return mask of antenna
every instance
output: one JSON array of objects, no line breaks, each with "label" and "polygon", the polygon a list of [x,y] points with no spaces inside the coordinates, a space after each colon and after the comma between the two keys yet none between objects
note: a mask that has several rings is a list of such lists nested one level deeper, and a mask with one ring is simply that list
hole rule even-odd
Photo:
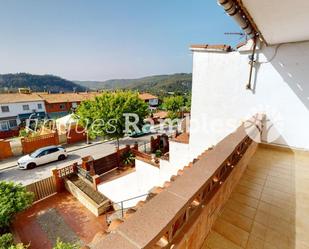
[{"label": "antenna", "polygon": [[240,37],[239,41],[240,40],[245,37],[246,42],[248,39],[247,35],[243,32],[225,32],[224,35],[228,35],[239,36]]}]

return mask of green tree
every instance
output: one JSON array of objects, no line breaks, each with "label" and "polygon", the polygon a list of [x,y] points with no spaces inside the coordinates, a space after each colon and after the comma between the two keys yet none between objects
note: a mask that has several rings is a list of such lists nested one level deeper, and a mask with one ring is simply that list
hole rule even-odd
[{"label": "green tree", "polygon": [[56,244],[53,248],[54,249],[78,249],[81,247],[77,244],[68,243],[62,242],[58,237]]},{"label": "green tree", "polygon": [[9,233],[7,233],[0,236],[0,249],[26,249],[30,246],[28,245],[24,245],[21,243],[15,245],[13,239],[13,235]]},{"label": "green tree", "polygon": [[185,101],[185,105],[186,111],[190,111],[191,109],[191,104],[192,94],[191,93],[187,95],[186,94]]},{"label": "green tree", "polygon": [[[125,135],[126,123],[126,118],[123,114],[129,113],[137,115],[139,119],[137,123],[137,127],[142,127],[144,118],[148,115],[148,107],[146,103],[139,98],[137,92],[127,91],[117,91],[115,92],[105,92],[101,95],[95,98],[95,100],[89,100],[81,103],[76,112],[76,115],[79,120],[79,122],[83,127],[87,129],[87,132],[91,139],[97,136],[102,136],[118,140],[117,142],[119,148],[119,139]],[[135,121],[134,117],[129,117],[129,121],[131,122]]]},{"label": "green tree", "polygon": [[32,204],[34,196],[32,192],[27,192],[25,188],[20,184],[15,184],[11,182],[0,181],[0,230],[4,231],[10,224],[15,214],[24,210],[28,208]]},{"label": "green tree", "polygon": [[183,109],[185,103],[184,102],[184,97],[182,96],[170,96],[172,97],[167,97],[163,99],[163,108],[167,110],[168,112],[168,117],[172,119],[177,118],[182,110],[182,107]]}]

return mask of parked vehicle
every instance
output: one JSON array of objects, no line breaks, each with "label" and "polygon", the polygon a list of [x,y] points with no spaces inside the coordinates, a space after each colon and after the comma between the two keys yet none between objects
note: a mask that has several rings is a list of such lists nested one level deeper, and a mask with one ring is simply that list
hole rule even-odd
[{"label": "parked vehicle", "polygon": [[139,132],[135,131],[131,131],[128,135],[130,136],[128,137],[132,137],[134,138],[143,136],[151,133],[151,128],[152,128],[150,124],[145,124]]},{"label": "parked vehicle", "polygon": [[61,146],[47,146],[49,147],[44,147],[37,150],[30,154],[26,155],[22,157],[18,160],[18,167],[21,169],[31,169],[36,167],[37,166],[59,160],[63,160],[67,158],[67,153],[65,148]]}]

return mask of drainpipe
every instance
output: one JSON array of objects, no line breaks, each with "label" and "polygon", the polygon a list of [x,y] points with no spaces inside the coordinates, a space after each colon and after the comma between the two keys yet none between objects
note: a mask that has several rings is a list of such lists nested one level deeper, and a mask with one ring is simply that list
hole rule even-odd
[{"label": "drainpipe", "polygon": [[254,65],[256,61],[255,62],[255,57],[256,49],[257,45],[256,38],[253,38],[253,42],[254,42],[252,54],[250,57],[250,59],[249,66],[250,64],[249,79],[247,86],[246,84],[246,89],[251,90],[252,90],[251,85],[253,71]]},{"label": "drainpipe", "polygon": [[247,35],[248,37],[253,38],[256,36],[256,33],[253,27],[248,20],[243,12],[235,2],[234,0],[218,0],[218,4],[222,6],[227,14],[233,18],[237,23],[244,31]]}]

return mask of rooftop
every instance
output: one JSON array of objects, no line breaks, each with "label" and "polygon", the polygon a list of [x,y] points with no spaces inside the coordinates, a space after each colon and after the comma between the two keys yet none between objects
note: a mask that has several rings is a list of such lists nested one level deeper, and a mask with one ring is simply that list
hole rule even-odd
[{"label": "rooftop", "polygon": [[48,103],[53,104],[51,103],[56,103],[75,102],[80,102],[89,99],[94,98],[94,97],[99,95],[101,93],[88,92],[84,92],[82,93],[50,93],[52,94],[46,93],[40,93],[39,95],[42,99]]},{"label": "rooftop", "polygon": [[3,93],[5,94],[0,94],[0,104],[18,103],[18,102],[22,103],[23,102],[30,102],[34,101],[34,102],[38,101],[42,101],[41,97],[38,94],[34,93],[27,94],[19,93]]},{"label": "rooftop", "polygon": [[248,16],[261,33],[263,37],[268,44],[276,44],[292,42],[304,41],[309,39],[309,31],[307,27],[308,19],[307,11],[309,8],[309,2],[305,0],[286,1],[264,0],[255,1],[249,0],[234,0],[238,3]]},{"label": "rooftop", "polygon": [[228,52],[232,51],[232,49],[230,45],[220,44],[211,45],[209,44],[195,44],[190,46],[191,50],[200,50],[215,51]]},{"label": "rooftop", "polygon": [[158,97],[149,93],[140,93],[139,96],[140,99],[145,100],[157,99]]}]

